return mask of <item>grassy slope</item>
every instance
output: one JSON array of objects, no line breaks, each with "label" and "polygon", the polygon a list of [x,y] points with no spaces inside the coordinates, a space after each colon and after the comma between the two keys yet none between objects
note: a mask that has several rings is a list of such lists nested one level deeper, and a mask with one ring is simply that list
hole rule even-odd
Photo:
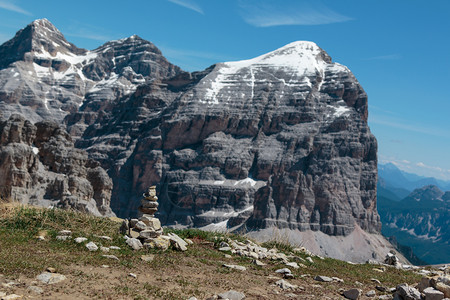
[{"label": "grassy slope", "polygon": [[[370,280],[375,277],[386,286],[391,287],[401,283],[413,283],[418,281],[421,277],[413,273],[389,268],[383,274],[374,270],[374,266],[369,264],[353,265],[338,260],[314,258],[314,264],[302,262],[306,266],[293,271],[296,278],[289,281],[304,288],[293,291],[284,291],[272,285],[280,276],[273,271],[285,267],[281,262],[265,261],[268,265],[263,267],[254,265],[250,259],[237,256],[226,258],[217,248],[219,242],[229,238],[245,240],[242,236],[227,235],[196,230],[174,231],[183,238],[191,238],[194,242],[186,252],[146,250],[133,251],[125,245],[123,237],[118,233],[119,223],[103,218],[94,217],[71,211],[51,210],[20,206],[0,205],[0,273],[10,280],[21,281],[11,292],[33,298],[26,290],[36,276],[48,267],[52,267],[69,278],[62,283],[43,287],[45,292],[38,298],[45,299],[115,299],[119,298],[132,299],[186,299],[192,296],[202,299],[232,289],[244,292],[251,299],[286,299],[282,293],[293,293],[304,299],[343,298],[339,294],[341,289],[360,287],[366,292],[375,288],[375,283]],[[102,257],[102,252],[88,252],[83,244],[77,244],[73,241],[59,241],[55,239],[57,232],[64,229],[73,231],[73,237],[84,236],[97,243],[106,246],[116,245],[122,248],[108,254],[113,254],[119,257],[119,262]],[[344,279],[343,283],[320,283],[312,279],[316,275],[335,276]],[[276,247],[287,254],[293,250],[289,245],[273,242],[265,245],[267,247]],[[244,265],[248,269],[244,272],[223,268],[223,263]],[[141,260],[142,254],[153,254],[156,258],[148,263]],[[47,232],[46,241],[39,241],[34,237],[40,232]],[[112,241],[101,240],[97,235],[106,235],[112,237]],[[137,279],[132,278],[128,273],[134,273],[138,275]],[[305,253],[297,256],[306,259]],[[298,257],[291,260],[301,262]]]}]

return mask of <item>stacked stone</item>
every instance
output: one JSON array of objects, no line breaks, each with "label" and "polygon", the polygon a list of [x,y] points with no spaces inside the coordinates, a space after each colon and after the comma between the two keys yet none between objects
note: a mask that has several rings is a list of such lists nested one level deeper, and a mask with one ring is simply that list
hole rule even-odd
[{"label": "stacked stone", "polygon": [[156,195],[156,186],[151,186],[146,193],[143,194],[143,198],[141,200],[141,205],[138,209],[143,215],[138,219],[131,219],[127,227],[125,223],[122,228],[126,227],[129,235],[133,238],[139,239],[144,246],[151,248],[166,248],[169,246],[169,242],[161,237],[163,230],[159,219],[153,216],[157,211],[159,205],[157,201],[158,199]]},{"label": "stacked stone", "polygon": [[158,209],[158,205],[159,205],[157,201],[158,199],[156,195],[156,186],[151,186],[146,193],[142,194],[144,198],[141,199],[141,205],[138,209],[144,216],[147,215],[150,217],[153,217],[155,213],[156,213]]}]

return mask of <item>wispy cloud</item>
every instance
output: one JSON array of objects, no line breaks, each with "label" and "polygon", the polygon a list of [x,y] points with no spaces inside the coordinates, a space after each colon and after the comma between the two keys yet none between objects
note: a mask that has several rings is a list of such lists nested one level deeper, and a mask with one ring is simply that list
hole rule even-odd
[{"label": "wispy cloud", "polygon": [[443,128],[438,128],[417,123],[417,122],[413,124],[404,120],[399,119],[393,120],[388,119],[390,118],[385,118],[371,115],[369,118],[369,124],[375,124],[382,125],[390,127],[409,131],[418,133],[440,137],[450,138],[450,132],[446,131],[441,129]]},{"label": "wispy cloud", "polygon": [[69,32],[65,34],[67,36],[84,38],[97,41],[105,42],[111,40],[112,40],[112,38],[108,36],[91,32],[90,31],[81,29],[77,32]]},{"label": "wispy cloud", "polygon": [[90,40],[98,41],[103,42],[109,41],[115,39],[110,33],[105,33],[104,29],[86,23],[82,23],[77,20],[70,20],[70,24],[67,29],[64,29],[64,35],[66,36],[80,38],[84,38]]},{"label": "wispy cloud", "polygon": [[22,8],[15,4],[14,5],[14,1],[2,0],[0,0],[0,8],[15,12],[22,14],[31,16],[33,14],[28,11]]},{"label": "wispy cloud", "polygon": [[171,61],[179,65],[184,69],[190,71],[196,71],[201,70],[213,64],[220,62],[227,61],[235,60],[237,58],[226,55],[219,53],[215,53],[204,51],[193,50],[185,49],[180,49],[165,45],[162,43],[157,43],[163,54],[166,57]]},{"label": "wispy cloud", "polygon": [[168,0],[168,1],[178,5],[189,9],[201,14],[205,14],[203,10],[198,4],[191,0]]},{"label": "wispy cloud", "polygon": [[402,58],[403,57],[399,54],[388,54],[390,55],[386,55],[371,57],[364,60],[398,60]]},{"label": "wispy cloud", "polygon": [[303,0],[297,1],[253,0],[241,0],[239,4],[241,11],[241,15],[247,23],[256,27],[266,27],[288,25],[322,25],[349,21],[353,19],[336,12],[319,2],[321,1],[307,1]]}]

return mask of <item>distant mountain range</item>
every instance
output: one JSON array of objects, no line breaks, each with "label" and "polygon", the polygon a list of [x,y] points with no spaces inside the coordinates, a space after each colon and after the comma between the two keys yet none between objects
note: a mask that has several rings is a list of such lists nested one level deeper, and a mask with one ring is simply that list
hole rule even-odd
[{"label": "distant mountain range", "polygon": [[418,258],[403,252],[413,263],[420,264],[424,262],[431,264],[450,263],[450,193],[441,190],[450,190],[450,183],[445,181],[423,177],[401,171],[393,164],[379,165],[379,178],[377,198],[378,202],[378,209],[382,223],[382,233],[387,237],[393,237],[398,244],[410,247]]},{"label": "distant mountain range", "polygon": [[412,191],[418,188],[423,187],[427,185],[434,185],[445,191],[450,190],[450,181],[446,181],[438,179],[431,177],[427,177],[421,176],[403,171],[398,168],[398,167],[391,163],[385,164],[378,164],[379,186],[386,189],[386,188],[392,191],[401,199],[405,197]]}]

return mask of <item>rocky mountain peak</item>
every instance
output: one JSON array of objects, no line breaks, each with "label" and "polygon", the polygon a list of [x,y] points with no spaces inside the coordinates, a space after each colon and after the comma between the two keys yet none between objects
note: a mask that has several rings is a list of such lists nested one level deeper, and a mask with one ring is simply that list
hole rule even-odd
[{"label": "rocky mountain peak", "polygon": [[19,60],[32,61],[41,58],[57,57],[59,53],[67,55],[80,55],[88,52],[84,49],[81,49],[68,42],[63,35],[51,22],[46,19],[39,19],[34,21],[16,33],[15,37],[0,46],[0,68],[4,68],[14,62]]},{"label": "rocky mountain peak", "polygon": [[442,197],[444,194],[444,192],[434,185],[428,185],[421,188],[415,190],[406,198],[411,200],[420,201],[442,201]]}]

